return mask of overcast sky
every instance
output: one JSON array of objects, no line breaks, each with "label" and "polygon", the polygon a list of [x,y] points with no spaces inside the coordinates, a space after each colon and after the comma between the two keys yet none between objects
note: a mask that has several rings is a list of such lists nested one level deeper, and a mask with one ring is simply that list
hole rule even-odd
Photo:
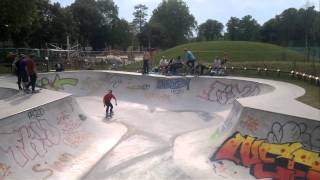
[{"label": "overcast sky", "polygon": [[[249,14],[253,16],[260,24],[262,24],[271,18],[280,13],[284,10],[291,7],[297,8],[301,8],[306,6],[306,4],[315,5],[317,10],[319,10],[319,6],[320,0],[185,0],[190,9],[191,12],[195,17],[199,25],[209,19],[214,19],[219,21],[224,24],[233,16],[240,18],[244,16]],[[157,7],[162,0],[114,0],[115,4],[119,7],[119,17],[131,21],[133,18],[132,12],[133,13],[134,6],[140,3],[144,4],[148,6],[148,17],[152,16],[152,11]],[[53,2],[59,2],[62,6],[66,6],[71,4],[75,0],[50,0]]]}]

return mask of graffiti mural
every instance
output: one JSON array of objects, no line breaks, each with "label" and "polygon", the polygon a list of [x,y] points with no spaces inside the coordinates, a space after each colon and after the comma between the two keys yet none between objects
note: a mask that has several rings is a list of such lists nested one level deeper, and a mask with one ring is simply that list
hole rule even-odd
[{"label": "graffiti mural", "polygon": [[258,84],[243,85],[230,83],[230,84],[222,82],[217,80],[213,83],[212,83],[208,89],[203,90],[201,94],[198,97],[208,101],[215,102],[220,103],[218,104],[224,105],[232,103],[236,98],[244,97],[253,96],[260,94],[260,89],[258,85]]},{"label": "graffiti mural", "polygon": [[311,150],[320,151],[320,126],[315,127],[310,131],[310,127],[309,130],[310,133],[308,133],[308,129],[307,125],[303,123],[297,123],[291,121],[284,124],[283,125],[278,122],[273,123],[272,127],[270,131],[267,136],[267,140],[272,143],[283,144],[283,143],[298,142],[302,143],[306,148]]},{"label": "graffiti mural", "polygon": [[48,122],[43,116],[44,110],[40,108],[41,109],[35,109],[28,112],[29,122],[26,123],[17,128],[2,130],[0,133],[0,142],[9,142],[0,144],[0,154],[5,155],[13,159],[13,161],[21,167],[24,167],[29,161],[33,160],[37,157],[43,157],[48,151],[52,147],[59,144],[61,136],[59,130]]},{"label": "graffiti mural", "polygon": [[190,83],[191,79],[179,78],[177,79],[161,79],[157,80],[157,86],[155,86],[159,89],[170,89],[172,93],[179,94],[184,92],[184,90],[189,90],[190,88]]},{"label": "graffiti mural", "polygon": [[270,143],[265,140],[249,136],[243,136],[238,132],[226,140],[223,144],[210,159],[212,161],[228,160],[242,166],[250,168],[250,174],[258,179],[265,178],[270,178],[280,180],[292,180],[299,179],[320,180],[320,153],[309,150],[306,150],[300,142],[280,144]]},{"label": "graffiti mural", "polygon": [[258,128],[259,125],[258,120],[251,116],[247,116],[247,118],[246,118],[241,121],[240,122],[240,126],[243,128],[247,129],[252,133],[256,132]]},{"label": "graffiti mural", "polygon": [[37,81],[37,86],[42,88],[56,90],[64,90],[64,86],[68,85],[71,86],[77,86],[78,82],[78,79],[72,78],[62,78],[58,75],[60,74],[56,74],[54,80],[51,80],[46,77],[44,77]]},{"label": "graffiti mural", "polygon": [[76,147],[93,136],[89,133],[80,129],[81,126],[83,122],[82,120],[72,118],[72,116],[68,113],[66,111],[62,111],[58,116],[57,118],[59,129],[61,129],[63,135],[63,140],[65,144],[70,146],[72,147]]},{"label": "graffiti mural", "polygon": [[144,84],[140,85],[129,85],[128,84],[127,89],[136,90],[146,90],[150,89],[150,84]]},{"label": "graffiti mural", "polygon": [[115,89],[119,87],[123,82],[122,78],[118,76],[114,75],[109,76],[111,77],[107,76],[108,81],[107,79],[107,83],[109,86],[109,88],[111,88]]},{"label": "graffiti mural", "polygon": [[11,167],[4,164],[0,163],[0,180],[4,180],[9,176],[12,174]]}]

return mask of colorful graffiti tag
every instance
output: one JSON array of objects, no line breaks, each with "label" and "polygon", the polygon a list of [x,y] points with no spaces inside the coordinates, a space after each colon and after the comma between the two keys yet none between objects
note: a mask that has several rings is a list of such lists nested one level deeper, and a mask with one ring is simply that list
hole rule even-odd
[{"label": "colorful graffiti tag", "polygon": [[157,82],[157,88],[160,89],[177,89],[186,88],[186,90],[189,90],[190,88],[190,83],[191,79],[188,79],[180,78],[178,79],[159,79]]},{"label": "colorful graffiti tag", "polygon": [[37,81],[37,86],[43,88],[55,90],[64,90],[64,86],[68,85],[72,86],[76,86],[78,83],[78,79],[72,78],[62,78],[58,75],[60,74],[56,74],[54,80],[51,80],[46,77],[44,77]]},{"label": "colorful graffiti tag", "polygon": [[258,179],[265,178],[270,178],[280,180],[292,180],[299,179],[320,180],[320,154],[316,152],[304,149],[302,143],[298,143],[275,144],[267,142],[264,140],[249,136],[243,136],[238,132],[237,132],[226,140],[223,144],[210,159],[211,161],[228,160],[242,166],[250,168],[250,174]]},{"label": "colorful graffiti tag", "polygon": [[247,129],[252,133],[256,132],[258,128],[259,125],[258,120],[251,116],[246,116],[248,117],[244,119],[240,122],[240,126],[243,128]]},{"label": "colorful graffiti tag", "polygon": [[320,126],[309,127],[304,123],[298,123],[291,121],[282,124],[278,122],[273,123],[272,127],[267,136],[267,140],[272,143],[281,144],[292,142],[299,142],[303,144],[305,148],[309,149],[310,150],[320,151],[320,137],[319,139],[320,131]]},{"label": "colorful graffiti tag", "polygon": [[260,89],[258,85],[258,84],[243,85],[243,86],[239,84],[228,84],[217,80],[213,83],[212,83],[208,89],[203,90],[201,94],[197,97],[213,102],[216,102],[223,105],[229,104],[233,102],[236,98],[243,97],[254,96],[260,94]]},{"label": "colorful graffiti tag", "polygon": [[178,79],[161,79],[157,81],[157,86],[155,86],[159,89],[170,89],[172,93],[176,94],[180,94],[184,93],[185,90],[189,90],[190,88],[190,83],[191,79],[180,78]]}]

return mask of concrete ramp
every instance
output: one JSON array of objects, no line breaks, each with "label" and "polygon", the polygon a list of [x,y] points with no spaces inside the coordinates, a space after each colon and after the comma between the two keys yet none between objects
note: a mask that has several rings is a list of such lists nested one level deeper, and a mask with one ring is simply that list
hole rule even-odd
[{"label": "concrete ramp", "polygon": [[[304,90],[291,84],[267,80],[230,77],[199,77],[187,76],[183,77],[173,76],[167,77],[156,75],[145,76],[135,73],[104,71],[76,71],[68,72],[39,74],[37,85],[42,88],[40,93],[32,95],[18,95],[0,100],[0,108],[5,108],[7,113],[0,113],[0,179],[69,179],[200,179],[319,179],[320,161],[320,111],[294,100],[304,94]],[[112,118],[106,118],[101,97],[111,88],[119,101]],[[2,87],[13,86],[10,76],[0,80]]]},{"label": "concrete ramp", "polygon": [[[108,125],[104,123],[91,121],[79,108],[72,96],[67,95],[56,100],[41,104],[37,100],[36,95],[22,95],[29,96],[28,100],[24,100],[26,110],[19,113],[0,119],[0,179],[79,179],[104,155],[117,143],[126,131],[126,127],[119,125]],[[57,94],[43,90],[40,95],[53,96]],[[32,106],[29,106],[27,101],[32,101]],[[20,105],[14,105],[12,108],[18,107]]]}]

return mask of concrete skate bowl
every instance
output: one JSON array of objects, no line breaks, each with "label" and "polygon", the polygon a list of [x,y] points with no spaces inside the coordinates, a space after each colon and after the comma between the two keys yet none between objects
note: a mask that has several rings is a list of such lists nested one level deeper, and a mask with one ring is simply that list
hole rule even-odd
[{"label": "concrete skate bowl", "polygon": [[8,88],[2,87],[0,87],[0,100],[9,98],[19,93],[19,91],[15,89]]},{"label": "concrete skate bowl", "polygon": [[[63,91],[71,93],[80,99],[84,98],[99,97],[99,102],[108,89],[112,89],[120,101],[132,103],[131,108],[145,106],[148,110],[155,111],[159,110],[200,112],[204,113],[213,112],[218,116],[223,115],[219,118],[215,118],[213,124],[209,124],[208,130],[203,126],[192,125],[198,127],[192,130],[200,129],[199,131],[187,133],[175,138],[173,158],[176,165],[187,175],[176,179],[182,179],[189,177],[193,179],[227,178],[234,179],[259,179],[263,178],[276,179],[289,179],[293,177],[298,177],[310,179],[317,179],[319,170],[317,166],[319,161],[319,138],[320,134],[319,111],[294,100],[303,94],[304,90],[292,85],[272,81],[240,78],[180,77],[145,76],[127,73],[114,73],[90,71],[80,73],[76,72],[45,74],[39,81],[39,85],[44,88]],[[100,178],[103,176],[94,176],[102,172],[94,169],[87,177],[92,178]],[[127,173],[119,179],[131,177]],[[194,143],[185,139],[193,139],[198,136]],[[204,157],[210,160],[206,166]],[[203,163],[194,163],[202,159]],[[151,123],[152,119],[143,123]],[[194,121],[202,121],[200,119],[194,119]],[[151,132],[158,129],[154,128]]]},{"label": "concrete skate bowl", "polygon": [[129,102],[142,104],[152,108],[162,108],[170,110],[193,110],[220,111],[230,109],[235,99],[260,95],[274,91],[274,87],[263,83],[237,79],[215,78],[217,79],[209,78],[181,77],[142,76],[138,74],[120,73],[111,73],[92,71],[82,72],[52,73],[40,75],[38,82],[39,87],[48,89],[61,91],[70,93],[77,97],[90,96],[96,96],[101,98],[109,89],[113,90],[114,94],[118,95],[118,100]]},{"label": "concrete skate bowl", "polygon": [[[93,71],[55,73],[39,74],[37,85],[43,89],[37,95],[32,95],[29,99],[40,97],[53,96],[58,97],[54,101],[31,108],[13,116],[0,120],[0,176],[5,179],[167,179],[254,179],[262,177],[277,179],[284,172],[289,174],[284,167],[285,162],[294,162],[294,166],[288,169],[299,175],[304,173],[294,170],[301,167],[308,177],[317,175],[318,170],[311,166],[301,166],[319,157],[317,149],[318,135],[318,111],[294,100],[304,93],[303,89],[286,83],[255,79],[225,77],[221,78],[203,77],[182,77],[144,76],[134,73]],[[115,113],[112,119],[106,119],[101,97],[111,88],[119,100],[119,105],[115,107]],[[292,151],[295,147],[294,153],[309,152],[308,156],[304,156],[305,162],[293,158]],[[245,151],[246,144],[251,145],[250,151]],[[278,157],[279,152],[284,154],[283,150],[288,153]],[[294,154],[295,158],[301,154]],[[250,152],[250,156],[245,156]]]}]

